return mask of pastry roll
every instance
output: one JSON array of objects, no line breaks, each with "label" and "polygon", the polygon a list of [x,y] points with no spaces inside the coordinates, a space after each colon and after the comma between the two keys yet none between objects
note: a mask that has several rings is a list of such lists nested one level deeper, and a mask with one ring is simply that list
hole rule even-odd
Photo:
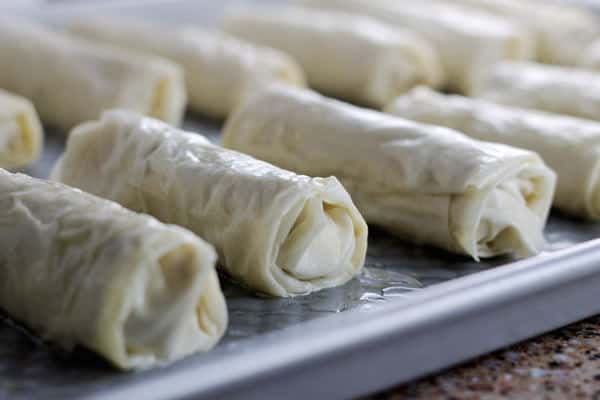
[{"label": "pastry roll", "polygon": [[475,141],[453,130],[417,123],[325,98],[311,91],[274,86],[259,93],[234,113],[227,122],[223,139],[224,145],[297,172],[312,175],[332,174],[339,178],[368,222],[379,225],[406,239],[419,243],[435,245],[454,252],[472,255],[475,259],[513,252],[522,257],[540,252],[544,244],[542,233],[554,191],[555,176],[535,153],[502,145]]},{"label": "pastry roll", "polygon": [[236,8],[226,15],[223,26],[226,31],[241,38],[280,49],[292,55],[300,64],[306,73],[309,84],[317,90],[351,101],[376,107],[380,107],[388,103],[396,96],[419,84],[437,87],[442,83],[442,69],[436,52],[424,39],[413,33],[386,25],[374,19],[337,12],[330,12],[291,6],[264,6],[249,8]]},{"label": "pastry roll", "polygon": [[510,107],[487,102],[483,100],[440,94],[426,88],[418,88],[410,93],[400,97],[388,107],[387,111],[401,117],[425,123],[439,125],[458,130],[475,139],[497,142],[537,152],[558,175],[554,205],[563,210],[576,215],[593,219],[600,219],[600,124],[592,121],[531,110]]},{"label": "pastry roll", "polygon": [[104,114],[100,120],[82,125],[72,132],[65,153],[53,171],[53,178],[120,203],[128,208],[153,215],[163,221],[185,226],[214,245],[218,250],[222,266],[234,279],[255,290],[275,296],[292,296],[342,284],[354,277],[362,267],[366,253],[367,226],[346,191],[335,178],[311,178],[294,174],[236,152],[213,145],[201,135],[179,131],[155,120],[141,117],[131,113],[115,111]]},{"label": "pastry roll", "polygon": [[254,45],[217,32],[210,32],[190,27],[182,28],[163,26],[141,21],[108,17],[87,17],[72,21],[69,25],[70,32],[86,38],[105,42],[114,45],[161,56],[177,62],[185,70],[186,82],[190,105],[195,111],[219,118],[227,116],[245,96],[257,87],[271,80],[278,80],[297,85],[304,86],[304,75],[299,66],[286,54],[273,49]]},{"label": "pastry roll", "polygon": [[[510,19],[530,29],[536,35],[538,47],[537,59],[542,62],[551,64],[572,65],[578,64],[580,59],[586,52],[587,45],[600,38],[600,21],[594,14],[581,8],[563,4],[554,4],[548,1],[522,0],[443,0],[445,4],[467,6]],[[439,3],[441,0],[432,0]]]},{"label": "pastry roll", "polygon": [[223,334],[227,323],[227,311],[215,269],[216,253],[210,245],[182,228],[165,225],[150,217],[131,212],[114,203],[59,184],[35,179],[21,174],[12,174],[0,169],[0,299],[0,307],[35,331],[67,348],[79,345],[94,350],[120,369],[145,368],[173,361],[192,353],[211,349]]},{"label": "pastry roll", "polygon": [[517,107],[543,110],[549,112],[596,120],[600,120],[600,74],[594,72],[576,68],[553,66],[535,63],[519,63],[505,62],[484,73],[477,79],[478,83],[474,87],[473,96],[494,102]]},{"label": "pastry roll", "polygon": [[40,155],[43,145],[43,132],[36,111],[28,100],[13,95],[0,89],[0,168],[14,168],[24,166],[36,160]]},{"label": "pastry roll", "polygon": [[420,34],[434,46],[438,52],[446,78],[446,89],[470,94],[471,86],[471,77],[475,76],[480,69],[485,69],[501,60],[507,59],[511,60],[530,59],[535,56],[535,39],[528,30],[503,18],[440,4],[428,4],[412,1],[409,5],[397,0],[297,0],[300,4],[313,7],[333,9],[371,16],[391,24],[396,27],[412,30]]},{"label": "pastry roll", "polygon": [[107,46],[103,46],[52,31],[24,20],[0,18],[0,87],[30,99],[44,122],[66,130],[81,122],[97,118],[104,109],[119,107],[143,113],[177,125],[180,121],[185,107],[186,97],[182,71],[177,65],[163,59],[138,55]]}]

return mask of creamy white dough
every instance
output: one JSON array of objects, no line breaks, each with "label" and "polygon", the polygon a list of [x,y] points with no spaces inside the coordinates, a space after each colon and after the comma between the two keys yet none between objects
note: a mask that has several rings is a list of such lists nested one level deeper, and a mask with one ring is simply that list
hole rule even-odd
[{"label": "creamy white dough", "polygon": [[201,135],[181,131],[149,118],[143,118],[132,113],[114,111],[104,114],[101,120],[82,125],[72,132],[64,155],[52,174],[53,178],[98,195],[114,200],[131,209],[153,215],[163,221],[185,226],[217,247],[223,268],[233,277],[248,287],[271,295],[284,296],[304,294],[324,288],[343,284],[354,277],[362,267],[366,252],[367,226],[342,185],[334,178],[311,178],[286,171],[243,154],[213,145]]},{"label": "creamy white dough", "polygon": [[[508,18],[530,29],[536,37],[538,46],[537,59],[542,62],[551,64],[576,65],[587,52],[587,46],[600,37],[600,21],[594,13],[581,8],[569,5],[552,3],[546,0],[539,1],[531,0],[425,0],[437,3],[443,3],[455,6],[465,6]],[[404,4],[413,3],[405,0]]]},{"label": "creamy white dough", "polygon": [[532,110],[518,108],[491,103],[483,100],[441,94],[424,87],[415,89],[411,93],[401,96],[387,107],[386,111],[401,117],[425,123],[444,126],[460,131],[476,139],[497,142],[537,152],[558,175],[557,188],[553,204],[563,210],[576,215],[593,219],[600,219],[600,124],[592,121]]},{"label": "creamy white dough", "polygon": [[0,168],[14,168],[24,166],[38,159],[41,153],[43,145],[43,131],[37,114],[31,103],[27,100],[21,97],[13,95],[0,89]]},{"label": "creamy white dough", "polygon": [[309,85],[322,92],[354,102],[376,107],[386,105],[396,96],[419,84],[437,87],[443,82],[442,68],[436,50],[424,39],[414,33],[387,25],[375,19],[339,12],[318,10],[293,6],[270,6],[237,7],[231,10],[225,15],[223,27],[226,31],[240,38],[279,49],[292,55],[300,64],[306,73]]},{"label": "creamy white dough", "polygon": [[182,70],[176,64],[160,58],[138,55],[113,47],[100,45],[96,43],[71,37],[24,20],[1,17],[0,22],[0,87],[30,99],[43,121],[66,131],[77,124],[97,117],[106,109],[119,107],[149,115],[179,125],[185,108],[186,96]]},{"label": "creamy white dough", "polygon": [[206,31],[192,27],[178,27],[116,17],[83,17],[70,22],[68,26],[70,32],[85,38],[101,41],[109,44],[164,57],[176,62],[184,68],[186,84],[191,107],[198,112],[221,118],[227,116],[239,103],[247,95],[256,88],[272,80],[279,80],[295,85],[304,86],[305,81],[303,72],[293,59],[283,52],[242,41],[223,33]]},{"label": "creamy white dough", "polygon": [[535,55],[535,39],[527,29],[506,19],[479,12],[466,10],[442,4],[433,4],[411,1],[409,6],[398,0],[296,0],[296,2],[306,6],[338,10],[375,17],[396,27],[412,30],[420,34],[434,46],[439,54],[446,77],[446,85],[448,89],[468,94],[471,90],[471,77],[477,75],[479,70],[485,69],[499,61],[507,59],[511,60],[532,59]]},{"label": "creamy white dough", "polygon": [[360,108],[321,96],[311,91],[274,86],[261,92],[251,99],[227,120],[223,139],[224,145],[297,172],[312,175],[336,175],[346,187],[368,222],[380,225],[413,242],[430,244],[478,258],[513,252],[520,256],[535,254],[542,249],[544,242],[542,233],[554,191],[555,176],[535,153],[506,146],[472,140],[454,130],[417,123],[374,111]]},{"label": "creamy white dough", "polygon": [[569,67],[554,66],[536,63],[510,62],[505,62],[497,65],[479,76],[473,92],[474,97],[478,97],[490,101],[517,107],[543,110],[549,112],[596,120],[600,120],[600,74],[587,70]]},{"label": "creamy white dough", "polygon": [[227,323],[227,312],[215,269],[216,253],[211,246],[183,228],[165,225],[150,217],[131,212],[114,203],[59,184],[10,173],[0,169],[0,307],[47,339],[53,340],[67,348],[82,345],[98,353],[120,369],[143,368],[174,361],[191,353],[211,349],[223,334]]}]

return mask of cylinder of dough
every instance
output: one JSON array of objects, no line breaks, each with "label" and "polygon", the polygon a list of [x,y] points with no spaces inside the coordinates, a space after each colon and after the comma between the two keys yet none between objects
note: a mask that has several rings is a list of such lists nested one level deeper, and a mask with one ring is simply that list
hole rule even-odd
[{"label": "cylinder of dough", "polygon": [[94,42],[71,37],[24,20],[0,17],[0,87],[13,93],[27,98],[33,103],[43,122],[65,131],[82,122],[97,118],[104,110],[112,108],[123,108],[158,118],[175,125],[181,122],[186,103],[186,92],[181,68],[170,61],[155,57],[144,56],[110,46],[100,45]]},{"label": "cylinder of dough", "polygon": [[118,202],[133,210],[150,214],[165,222],[175,223],[188,228],[214,245],[219,252],[221,265],[230,276],[249,288],[275,296],[292,296],[342,284],[353,278],[362,268],[366,251],[367,227],[347,192],[335,178],[310,178],[287,171],[240,153],[211,144],[201,135],[177,130],[158,121],[131,113],[115,111],[104,114],[100,120],[81,125],[72,132],[65,153],[53,171],[52,177],[65,183]]},{"label": "cylinder of dough", "polygon": [[164,57],[177,63],[185,70],[185,78],[190,107],[200,113],[219,118],[226,117],[239,103],[243,98],[257,88],[273,80],[283,81],[295,85],[304,86],[304,73],[293,59],[286,54],[277,50],[252,44],[219,32],[207,31],[192,27],[177,27],[117,17],[93,17],[89,16],[72,20],[68,25],[69,32],[82,37],[137,51]]},{"label": "cylinder of dough", "polygon": [[297,172],[309,175],[334,174],[345,186],[367,221],[382,226],[404,238],[417,243],[430,244],[478,258],[507,253],[525,256],[539,252],[544,247],[543,230],[554,191],[555,175],[535,153],[497,144],[476,141],[450,129],[417,123],[329,99],[307,90],[297,90],[277,85],[262,91],[250,100],[227,121],[223,139],[224,145]]},{"label": "cylinder of dough", "polygon": [[319,91],[357,103],[380,107],[390,102],[392,98],[419,84],[437,87],[443,82],[442,69],[436,50],[424,39],[414,33],[387,25],[375,19],[341,12],[318,10],[293,6],[257,6],[250,8],[234,8],[224,17],[224,28],[227,32],[246,40],[277,48],[290,54],[296,59],[305,71],[309,85]]},{"label": "cylinder of dough", "polygon": [[227,311],[215,269],[216,253],[211,246],[188,231],[178,227],[165,225],[150,217],[134,213],[114,203],[60,184],[39,180],[20,174],[12,174],[0,169],[0,304],[0,308],[44,337],[68,348],[78,345],[94,350],[120,369],[145,368],[171,362],[197,351],[209,350],[222,337],[227,323]]},{"label": "cylinder of dough", "polygon": [[600,124],[592,121],[554,114],[496,104],[482,100],[453,95],[446,95],[424,88],[418,88],[407,94],[401,96],[386,108],[387,112],[405,118],[425,123],[443,126],[460,131],[475,139],[501,143],[530,150],[539,154],[547,165],[556,172],[558,178],[554,202],[555,206],[569,213],[591,219],[600,219]]}]

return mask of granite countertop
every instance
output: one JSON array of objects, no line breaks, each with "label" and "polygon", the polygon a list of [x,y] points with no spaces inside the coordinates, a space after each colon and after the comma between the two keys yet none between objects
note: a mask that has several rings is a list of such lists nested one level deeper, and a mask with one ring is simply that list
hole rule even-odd
[{"label": "granite countertop", "polygon": [[371,400],[430,399],[526,399],[600,399],[600,316],[598,316],[483,357],[433,376],[419,380],[371,397]]}]

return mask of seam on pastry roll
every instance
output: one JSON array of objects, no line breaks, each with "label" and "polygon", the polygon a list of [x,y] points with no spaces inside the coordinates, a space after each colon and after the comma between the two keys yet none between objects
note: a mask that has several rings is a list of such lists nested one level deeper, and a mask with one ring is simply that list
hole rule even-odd
[{"label": "seam on pastry roll", "polygon": [[190,105],[194,110],[216,117],[226,117],[249,92],[271,80],[281,80],[295,85],[304,86],[305,81],[303,72],[293,59],[286,54],[274,49],[251,44],[222,33],[206,31],[191,27],[178,28],[126,18],[103,16],[105,17],[83,17],[71,21],[68,25],[69,32],[88,39],[101,41],[109,44],[164,57],[177,62],[185,71],[185,77]]},{"label": "seam on pastry roll", "polygon": [[223,24],[224,30],[240,38],[279,49],[288,53],[298,61],[306,73],[309,84],[317,90],[358,103],[379,107],[388,103],[394,97],[419,84],[423,84],[438,87],[443,81],[441,64],[436,52],[427,41],[414,33],[387,25],[375,19],[339,12],[325,11],[288,5],[280,6],[236,7],[226,13]]},{"label": "seam on pastry roll", "polygon": [[152,119],[121,111],[106,112],[100,120],[82,125],[72,132],[65,153],[51,175],[55,179],[116,201],[136,211],[148,213],[164,221],[184,225],[217,247],[224,270],[244,285],[270,295],[285,296],[304,294],[328,287],[340,285],[351,279],[360,271],[365,258],[367,235],[366,224],[343,187],[335,178],[311,178],[286,171],[243,154],[211,144],[203,136],[178,130]]},{"label": "seam on pastry roll", "polygon": [[387,107],[386,111],[397,116],[425,123],[439,125],[458,130],[477,140],[493,141],[537,152],[558,175],[558,180],[554,203],[559,208],[569,213],[588,218],[596,219],[600,218],[600,140],[600,124],[592,121],[532,110],[517,108],[459,96],[445,95],[422,87],[400,97]]},{"label": "seam on pastry roll", "polygon": [[297,4],[309,7],[343,11],[374,17],[395,27],[412,30],[421,35],[433,45],[438,52],[446,80],[445,85],[448,89],[464,93],[471,93],[471,78],[478,71],[505,59],[533,59],[536,51],[536,40],[532,33],[521,25],[507,19],[486,13],[454,7],[443,4],[432,4],[412,2],[408,5],[396,0],[295,0]]},{"label": "seam on pastry roll", "polygon": [[594,13],[579,7],[562,4],[553,4],[547,1],[539,2],[528,0],[429,0],[429,2],[449,4],[453,6],[462,6],[480,10],[496,15],[508,18],[530,29],[537,39],[538,46],[537,53],[537,60],[549,64],[576,65],[581,56],[588,52],[584,49],[596,39],[600,37],[600,22]]},{"label": "seam on pastry roll", "polygon": [[186,104],[186,97],[183,74],[179,66],[162,58],[146,56],[95,42],[81,39],[47,29],[40,25],[20,19],[9,19],[2,17],[0,21],[0,87],[28,98],[35,106],[42,120],[46,123],[67,130],[79,123],[96,118],[106,109],[120,107],[162,119],[172,124],[180,124]]},{"label": "seam on pastry roll", "polygon": [[31,163],[39,158],[43,147],[43,131],[36,112],[31,103],[25,99],[11,94],[0,89],[0,168],[15,168],[24,166]]},{"label": "seam on pastry roll", "polygon": [[143,368],[174,361],[191,353],[211,349],[223,334],[227,323],[227,311],[214,266],[217,255],[211,246],[183,228],[165,225],[150,217],[134,213],[114,203],[60,184],[39,180],[20,174],[12,174],[0,169],[0,248],[0,306],[14,317],[24,322],[44,337],[55,341],[68,348],[83,345],[97,352],[121,369]]},{"label": "seam on pastry roll", "polygon": [[[227,120],[223,138],[224,145],[297,172],[309,175],[329,174],[337,176],[347,189],[368,222],[380,225],[413,242],[431,244],[476,258],[511,252],[524,256],[539,252],[544,245],[543,230],[554,188],[555,176],[535,153],[501,145],[476,141],[449,129],[416,123],[374,111],[363,109],[321,96],[314,92],[274,85],[251,98]],[[506,210],[499,205],[510,201]]]},{"label": "seam on pastry roll", "polygon": [[526,62],[503,62],[477,76],[475,82],[473,96],[494,102],[522,108],[537,109],[549,112],[596,120],[600,120],[600,74],[582,69],[547,65],[543,64]]}]

